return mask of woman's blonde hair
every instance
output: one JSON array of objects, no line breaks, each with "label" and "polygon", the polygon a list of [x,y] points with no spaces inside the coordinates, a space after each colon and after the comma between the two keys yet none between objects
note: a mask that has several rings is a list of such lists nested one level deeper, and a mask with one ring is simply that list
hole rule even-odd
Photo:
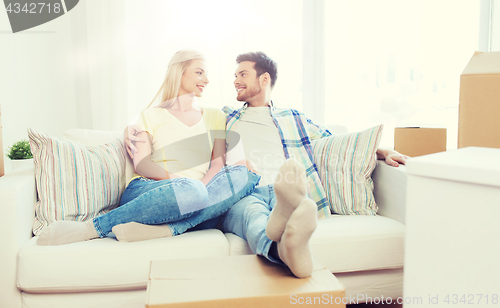
[{"label": "woman's blonde hair", "polygon": [[168,64],[168,68],[166,73],[165,78],[159,90],[148,107],[152,106],[154,102],[160,98],[161,107],[169,107],[176,101],[174,100],[178,95],[181,82],[181,78],[184,73],[186,69],[191,63],[192,60],[196,59],[200,59],[204,60],[204,56],[199,52],[195,50],[181,50],[176,52]]}]

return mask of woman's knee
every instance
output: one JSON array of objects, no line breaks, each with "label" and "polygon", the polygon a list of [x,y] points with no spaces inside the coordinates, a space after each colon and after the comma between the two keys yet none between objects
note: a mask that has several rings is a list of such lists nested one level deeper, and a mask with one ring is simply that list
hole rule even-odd
[{"label": "woman's knee", "polygon": [[187,188],[185,192],[187,194],[189,194],[190,199],[194,202],[207,203],[208,201],[208,193],[205,185],[201,181],[197,180],[190,179],[186,179],[186,184]]},{"label": "woman's knee", "polygon": [[239,165],[229,166],[227,171],[230,177],[232,184],[236,191],[238,191],[248,185],[250,189],[251,188],[255,187],[258,183],[261,177],[251,172],[244,166]]}]

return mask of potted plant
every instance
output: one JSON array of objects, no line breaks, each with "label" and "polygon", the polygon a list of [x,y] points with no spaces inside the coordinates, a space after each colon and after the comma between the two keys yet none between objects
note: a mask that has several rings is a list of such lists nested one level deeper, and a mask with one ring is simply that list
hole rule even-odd
[{"label": "potted plant", "polygon": [[6,155],[11,161],[12,170],[16,169],[22,166],[34,163],[32,161],[33,155],[32,155],[29,142],[26,140],[22,140],[17,142],[7,149],[7,153]]}]

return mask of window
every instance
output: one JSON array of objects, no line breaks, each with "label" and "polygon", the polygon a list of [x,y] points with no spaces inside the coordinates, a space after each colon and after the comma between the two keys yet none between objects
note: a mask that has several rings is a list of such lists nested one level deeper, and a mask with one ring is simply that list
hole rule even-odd
[{"label": "window", "polygon": [[475,50],[478,50],[480,1],[429,0],[411,1],[388,0],[380,1],[359,0],[355,1],[325,1],[325,123],[346,125],[350,131],[361,130],[383,122],[385,126],[381,147],[393,147],[394,126],[446,127],[448,134],[448,149],[457,148],[458,107],[459,99],[459,77]]}]

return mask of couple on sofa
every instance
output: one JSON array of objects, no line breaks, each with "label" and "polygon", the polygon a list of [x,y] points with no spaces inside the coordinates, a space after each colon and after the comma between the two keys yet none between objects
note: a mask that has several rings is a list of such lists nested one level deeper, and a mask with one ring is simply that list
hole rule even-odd
[{"label": "couple on sofa", "polygon": [[[295,109],[276,109],[270,97],[277,78],[277,64],[262,52],[250,52],[238,56],[234,83],[237,93],[237,100],[246,103],[237,111],[226,107],[222,110],[198,107],[197,97],[201,97],[208,82],[204,56],[195,51],[183,50],[176,53],[170,61],[165,79],[149,108],[143,111],[126,141],[136,174],[128,184],[120,200],[120,207],[86,222],[57,221],[44,229],[37,241],[38,245],[57,245],[103,237],[112,231],[122,241],[135,241],[177,235],[186,231],[219,227],[225,232],[232,232],[246,240],[254,253],[264,256],[273,262],[287,265],[296,277],[309,277],[312,272],[312,257],[308,242],[316,227],[317,216],[326,217],[330,207],[312,158],[311,140],[331,135],[328,131],[312,122]],[[408,157],[391,150],[377,149],[377,157],[394,166],[402,165]],[[242,150],[237,144],[243,144]]]}]

